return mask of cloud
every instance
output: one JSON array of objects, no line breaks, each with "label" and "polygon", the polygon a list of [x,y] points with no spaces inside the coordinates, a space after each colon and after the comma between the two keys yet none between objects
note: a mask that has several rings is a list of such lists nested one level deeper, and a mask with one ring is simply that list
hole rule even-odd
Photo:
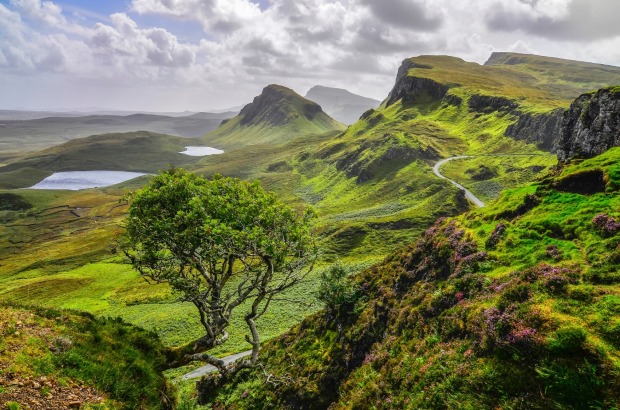
[{"label": "cloud", "polygon": [[161,28],[140,29],[134,21],[124,13],[111,14],[112,26],[97,22],[88,41],[92,46],[96,58],[101,62],[107,65],[116,65],[138,73],[141,65],[148,65],[158,67],[188,67],[194,62],[196,47],[184,44],[180,44],[176,36]]},{"label": "cloud", "polygon": [[379,1],[373,0],[360,0],[360,3],[369,7],[375,17],[386,24],[415,31],[435,31],[440,27],[442,20],[437,15],[433,15],[430,9],[422,3],[415,0],[383,0]]},{"label": "cloud", "polygon": [[[130,104],[154,104],[148,109],[188,109],[187,102],[214,106],[237,105],[248,101],[268,83],[280,83],[301,91],[319,83],[343,87],[380,99],[390,91],[399,64],[404,58],[422,54],[446,54],[484,63],[491,51],[513,50],[620,65],[620,26],[613,21],[620,11],[620,3],[615,0],[471,0],[262,0],[259,7],[258,0],[133,0],[110,16],[99,16],[95,10],[60,7],[56,1],[11,0],[0,4],[0,87],[10,82],[13,96],[58,95],[64,88],[68,99],[93,99]],[[0,106],[15,103],[8,96],[0,95]],[[88,89],[93,95],[86,96],[80,89]]]},{"label": "cloud", "polygon": [[617,17],[620,13],[620,3],[616,0],[572,0],[505,1],[494,2],[487,12],[486,17],[486,26],[493,31],[520,31],[555,40],[566,41],[579,41],[584,42],[617,36],[620,36],[620,24],[618,24]]},{"label": "cloud", "polygon": [[173,17],[185,20],[195,20],[201,23],[206,32],[214,32],[220,34],[230,34],[260,17],[261,13],[259,5],[247,0],[132,0],[131,9],[140,14],[155,14]]}]

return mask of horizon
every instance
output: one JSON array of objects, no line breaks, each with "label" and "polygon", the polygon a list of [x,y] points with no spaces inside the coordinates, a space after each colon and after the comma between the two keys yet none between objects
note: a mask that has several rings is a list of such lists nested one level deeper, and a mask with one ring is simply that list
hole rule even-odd
[{"label": "horizon", "polygon": [[314,85],[341,88],[365,97],[382,100],[390,90],[402,59],[425,54],[453,56],[482,64],[494,52],[518,52],[616,66],[620,66],[620,30],[613,18],[620,9],[620,4],[611,0],[477,0],[464,4],[441,0],[389,0],[378,3],[371,0],[314,0],[292,4],[283,0],[177,0],[173,7],[165,0],[114,0],[103,2],[88,2],[81,0],[0,0],[0,86],[4,91],[0,99],[0,110],[79,112],[95,107],[102,111],[166,112],[207,112],[248,104],[267,84],[276,83],[290,88],[303,95]]}]

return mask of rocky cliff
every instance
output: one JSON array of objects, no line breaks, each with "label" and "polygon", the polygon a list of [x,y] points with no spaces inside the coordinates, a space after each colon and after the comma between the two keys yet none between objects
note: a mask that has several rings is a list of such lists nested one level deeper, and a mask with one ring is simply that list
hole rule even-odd
[{"label": "rocky cliff", "polygon": [[399,68],[395,85],[386,100],[386,106],[389,106],[402,99],[403,103],[410,103],[416,100],[417,97],[425,96],[429,96],[436,100],[442,99],[450,88],[431,79],[413,76],[408,75],[410,69],[414,68],[423,69],[432,67],[414,63],[411,59],[405,59]]},{"label": "rocky cliff", "polygon": [[550,112],[536,115],[532,114],[526,114],[520,115],[517,121],[509,126],[505,132],[505,136],[518,140],[522,140],[536,145],[540,148],[547,151],[555,152],[556,139],[560,135],[564,109],[557,109]]},{"label": "rocky cliff", "polygon": [[562,123],[562,128],[557,145],[558,160],[563,161],[574,157],[583,158],[588,158],[596,156],[615,146],[620,146],[620,87],[602,88],[596,92],[582,95],[574,101],[564,115]]}]

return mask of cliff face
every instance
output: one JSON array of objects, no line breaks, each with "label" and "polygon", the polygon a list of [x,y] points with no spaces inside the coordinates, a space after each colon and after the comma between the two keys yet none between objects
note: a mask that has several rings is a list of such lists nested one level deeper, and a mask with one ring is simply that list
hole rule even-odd
[{"label": "cliff face", "polygon": [[405,59],[398,71],[396,82],[394,87],[388,96],[386,102],[387,107],[402,99],[404,103],[409,103],[415,101],[416,97],[426,95],[430,96],[436,100],[442,99],[448,91],[449,87],[430,79],[411,76],[408,75],[409,70],[413,68],[423,69],[432,67],[416,64],[409,59]]},{"label": "cliff face", "polygon": [[257,125],[262,122],[266,122],[274,126],[280,126],[284,125],[293,118],[300,116],[311,122],[317,114],[322,113],[321,107],[317,104],[313,102],[296,95],[293,91],[281,86],[275,85],[270,85],[263,89],[262,94],[254,98],[253,102],[245,106],[240,112],[240,121],[241,125]]},{"label": "cliff face", "polygon": [[564,114],[561,133],[556,147],[559,161],[564,161],[573,157],[588,158],[596,156],[615,146],[620,146],[620,87],[603,88],[595,93],[582,95],[573,102],[568,111]]},{"label": "cliff face", "polygon": [[560,133],[564,111],[563,109],[557,109],[548,113],[536,115],[528,114],[521,115],[517,121],[506,128],[505,136],[518,140],[522,140],[536,145],[540,148],[547,151],[555,152],[556,144],[556,140]]}]

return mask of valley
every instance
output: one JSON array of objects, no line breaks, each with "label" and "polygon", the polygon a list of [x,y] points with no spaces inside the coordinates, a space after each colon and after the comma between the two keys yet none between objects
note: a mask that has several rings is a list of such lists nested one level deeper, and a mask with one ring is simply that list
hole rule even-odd
[{"label": "valley", "polygon": [[[112,317],[156,335],[158,349],[174,349],[204,333],[194,305],[180,299],[166,284],[147,284],[118,250],[118,236],[123,231],[131,192],[146,185],[154,173],[177,166],[207,177],[219,174],[259,182],[292,207],[311,205],[317,217],[313,228],[322,250],[317,265],[306,281],[285,293],[258,322],[265,345],[265,371],[292,383],[266,384],[256,368],[233,379],[230,386],[218,391],[199,390],[199,401],[217,408],[263,408],[267,403],[304,408],[379,406],[388,394],[397,408],[421,408],[427,399],[437,408],[466,403],[472,408],[490,408],[492,402],[514,409],[526,398],[541,408],[564,408],[577,399],[561,381],[575,385],[584,401],[601,397],[601,406],[618,404],[614,388],[618,387],[616,236],[592,225],[598,214],[618,219],[618,140],[608,139],[578,144],[570,132],[582,135],[597,125],[584,114],[574,114],[580,121],[569,133],[562,120],[564,113],[617,101],[615,87],[589,95],[587,103],[572,103],[584,93],[620,83],[620,68],[516,53],[493,53],[484,66],[448,56],[418,56],[403,61],[390,94],[381,103],[337,89],[314,87],[304,97],[283,86],[269,85],[236,115],[229,113],[159,118],[138,114],[123,118],[51,118],[6,122],[0,133],[0,300],[7,309],[68,309],[101,318]],[[335,265],[343,266],[357,290],[354,309],[326,317],[326,306],[316,298],[321,279]],[[247,351],[243,317],[232,317],[229,341],[209,352],[220,357]],[[192,403],[195,383],[181,378],[199,364],[167,371],[166,376],[179,390],[180,403]],[[101,171],[118,173],[126,178],[84,181],[86,171],[102,177]],[[490,386],[502,386],[506,396],[496,397]],[[527,391],[551,391],[533,399]],[[579,192],[581,184],[592,185],[593,192]],[[23,376],[37,371],[27,368],[15,370]],[[576,331],[578,342],[567,341]],[[326,99],[320,105],[308,98]],[[470,377],[470,385],[456,379]]]}]

